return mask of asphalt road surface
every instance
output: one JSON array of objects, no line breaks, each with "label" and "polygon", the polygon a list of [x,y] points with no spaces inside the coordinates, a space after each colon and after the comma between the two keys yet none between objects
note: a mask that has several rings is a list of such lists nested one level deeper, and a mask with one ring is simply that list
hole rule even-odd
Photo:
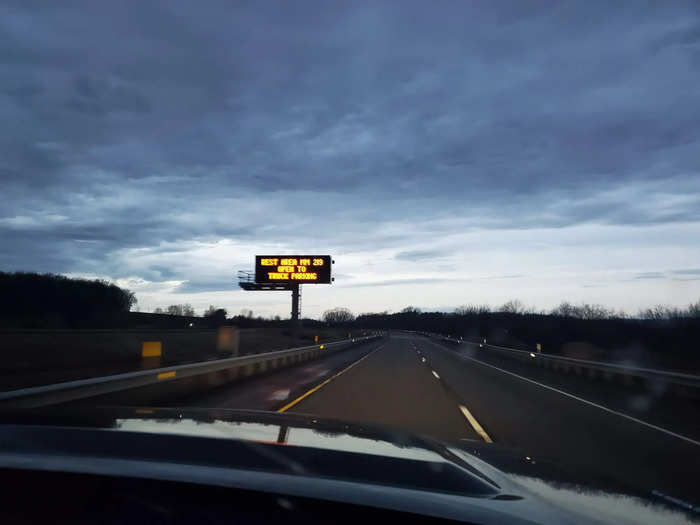
[{"label": "asphalt road surface", "polygon": [[[644,418],[632,413],[634,419],[625,416],[624,402],[605,406],[591,389],[588,400],[584,391],[567,392],[564,384],[548,385],[541,376],[530,380],[521,373],[489,363],[422,336],[394,333],[391,337],[332,355],[321,361],[312,362],[219,389],[198,397],[172,403],[179,406],[239,408],[288,411],[361,422],[395,426],[451,442],[481,441],[516,449],[533,459],[549,459],[580,472],[589,472],[616,480],[643,492],[657,491],[698,504],[697,476],[700,472],[700,440],[684,431],[694,428],[693,423],[679,425],[681,432],[667,426],[645,424]],[[683,417],[696,423],[697,407]]]},{"label": "asphalt road surface", "polygon": [[376,340],[368,343],[331,353],[325,358],[306,362],[290,368],[286,368],[260,376],[254,376],[186,399],[174,399],[167,405],[175,407],[182,406],[204,408],[222,408],[268,410],[277,410],[290,400],[294,399],[339,371],[353,364],[383,344],[384,340]]}]

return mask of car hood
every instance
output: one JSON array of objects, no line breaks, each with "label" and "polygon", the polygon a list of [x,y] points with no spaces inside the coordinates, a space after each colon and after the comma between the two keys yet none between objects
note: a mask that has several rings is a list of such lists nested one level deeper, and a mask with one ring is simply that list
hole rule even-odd
[{"label": "car hood", "polygon": [[[283,474],[312,476],[321,479],[337,479],[453,496],[464,496],[515,505],[535,521],[547,521],[555,516],[557,521],[615,523],[685,523],[697,517],[696,511],[676,507],[661,496],[639,494],[606,478],[590,473],[568,471],[553,463],[530,456],[526,453],[479,442],[464,442],[459,445],[450,445],[395,429],[303,415],[240,410],[139,408],[74,409],[45,411],[38,410],[0,415],[0,425],[16,428],[34,428],[39,425],[56,429],[79,429],[103,432],[111,438],[149,436],[163,443],[163,436],[171,436],[166,449],[175,450],[179,446],[184,452],[176,458],[163,456],[163,460],[198,463],[216,461],[220,466],[279,472]],[[106,440],[93,437],[85,440],[84,454],[101,454],[97,444]],[[214,443],[244,444],[246,449],[215,452]],[[47,438],[60,454],[61,439],[75,440],[60,435]],[[240,457],[242,450],[247,458],[245,463],[226,463],[226,457]],[[193,447],[192,442],[178,441],[186,438],[209,441],[210,445]],[[162,453],[156,447],[145,446],[140,453],[157,456]],[[15,434],[18,443],[27,437]],[[1,443],[11,443],[5,438]]]}]

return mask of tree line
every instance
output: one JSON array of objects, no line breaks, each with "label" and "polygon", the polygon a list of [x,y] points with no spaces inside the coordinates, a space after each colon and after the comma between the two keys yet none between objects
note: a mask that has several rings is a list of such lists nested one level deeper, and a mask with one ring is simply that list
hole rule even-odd
[{"label": "tree line", "polygon": [[193,317],[196,315],[194,309],[191,304],[188,303],[184,304],[177,304],[168,306],[165,308],[158,307],[153,310],[153,314],[161,314],[178,316],[182,316]]},{"label": "tree line", "polygon": [[[636,316],[631,316],[622,310],[617,310],[598,304],[591,304],[587,303],[575,304],[565,301],[548,311],[542,310],[527,306],[518,299],[514,299],[506,302],[498,308],[492,309],[488,304],[466,304],[455,308],[453,314],[462,317],[499,313],[521,315],[548,315],[556,317],[585,320],[612,320],[627,319],[660,320],[687,319],[700,318],[700,299],[684,308],[660,304],[649,308],[640,309]],[[370,317],[383,316],[388,316],[389,312],[373,313],[363,313],[356,317],[347,307],[337,307],[324,312],[322,316],[323,321],[331,324],[348,323]],[[398,313],[403,314],[418,314],[422,313],[421,309],[413,306],[407,306]]]},{"label": "tree line", "polygon": [[626,319],[630,318],[647,319],[669,319],[692,318],[700,317],[700,299],[695,303],[691,303],[685,308],[659,304],[649,308],[640,309],[636,315],[629,315],[625,311],[606,307],[602,305],[585,303],[575,304],[564,301],[549,311],[541,310],[524,305],[519,299],[508,301],[498,308],[492,310],[489,305],[475,305],[469,304],[455,308],[455,314],[466,314],[498,312],[517,314],[538,314],[577,319]]},{"label": "tree line", "polygon": [[103,280],[92,280],[66,277],[61,275],[23,272],[8,273],[0,271],[0,295],[3,299],[0,303],[0,325],[7,327],[75,327],[108,325],[127,314],[137,302],[135,295],[129,290]]},{"label": "tree line", "polygon": [[494,309],[486,305],[464,305],[451,312],[424,312],[412,305],[394,313],[385,312],[363,313],[356,316],[345,307],[326,311],[322,317],[325,324],[370,329],[388,329],[432,332],[477,341],[485,339],[489,342],[532,351],[538,342],[547,353],[568,355],[572,357],[595,359],[607,359],[688,369],[700,370],[700,354],[696,342],[700,329],[700,301],[681,308],[660,305],[642,310],[634,316],[596,304],[572,304],[567,301],[548,311],[540,311],[524,306],[522,302],[514,300]]}]

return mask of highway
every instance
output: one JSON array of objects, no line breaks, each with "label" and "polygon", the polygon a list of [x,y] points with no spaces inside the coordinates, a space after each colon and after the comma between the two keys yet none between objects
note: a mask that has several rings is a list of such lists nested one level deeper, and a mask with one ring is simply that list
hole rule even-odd
[{"label": "highway", "polygon": [[[575,383],[567,392],[565,379],[545,376],[540,370],[529,378],[515,364],[511,370],[506,363],[487,363],[475,357],[473,350],[449,347],[436,340],[408,333],[394,333],[389,337],[331,355],[324,359],[250,379],[187,399],[173,400],[171,406],[233,408],[285,411],[398,427],[446,441],[466,444],[479,442],[515,449],[532,460],[551,460],[579,472],[618,481],[636,490],[648,493],[655,490],[674,497],[697,503],[698,499],[696,478],[700,470],[700,438],[697,434],[697,408],[692,405],[677,414],[651,414],[648,420],[624,409],[624,391],[616,399],[594,384],[584,388]],[[677,425],[673,426],[673,418],[680,418]]]}]

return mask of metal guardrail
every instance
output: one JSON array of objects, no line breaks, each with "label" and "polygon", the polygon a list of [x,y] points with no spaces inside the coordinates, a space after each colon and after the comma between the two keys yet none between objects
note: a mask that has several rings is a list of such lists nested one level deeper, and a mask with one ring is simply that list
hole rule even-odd
[{"label": "metal guardrail", "polygon": [[552,355],[534,351],[522,350],[479,342],[465,340],[439,334],[424,332],[417,332],[430,337],[437,337],[445,341],[455,344],[465,344],[478,345],[480,349],[496,351],[510,355],[537,365],[567,372],[571,371],[580,375],[585,374],[592,379],[598,376],[610,380],[617,376],[623,378],[638,378],[651,383],[664,383],[677,385],[693,389],[700,389],[700,376],[686,373],[640,367]]},{"label": "metal guardrail", "polygon": [[222,385],[237,379],[281,368],[321,357],[327,353],[379,338],[380,334],[327,343],[252,355],[222,359],[112,375],[15,390],[0,393],[0,408],[33,408],[70,402],[100,396],[116,396],[122,403],[138,399],[140,403],[162,399],[175,395],[185,395],[192,392]]},{"label": "metal guardrail", "polygon": [[667,380],[671,379],[675,382],[683,382],[691,386],[700,386],[700,376],[672,371],[662,370],[596,361],[532,352],[504,347],[496,345],[487,344],[483,347],[511,352],[517,352],[523,355],[527,354],[531,358],[534,353],[536,359],[542,359],[603,370],[605,370],[615,373],[623,373],[652,378],[659,378]]}]

